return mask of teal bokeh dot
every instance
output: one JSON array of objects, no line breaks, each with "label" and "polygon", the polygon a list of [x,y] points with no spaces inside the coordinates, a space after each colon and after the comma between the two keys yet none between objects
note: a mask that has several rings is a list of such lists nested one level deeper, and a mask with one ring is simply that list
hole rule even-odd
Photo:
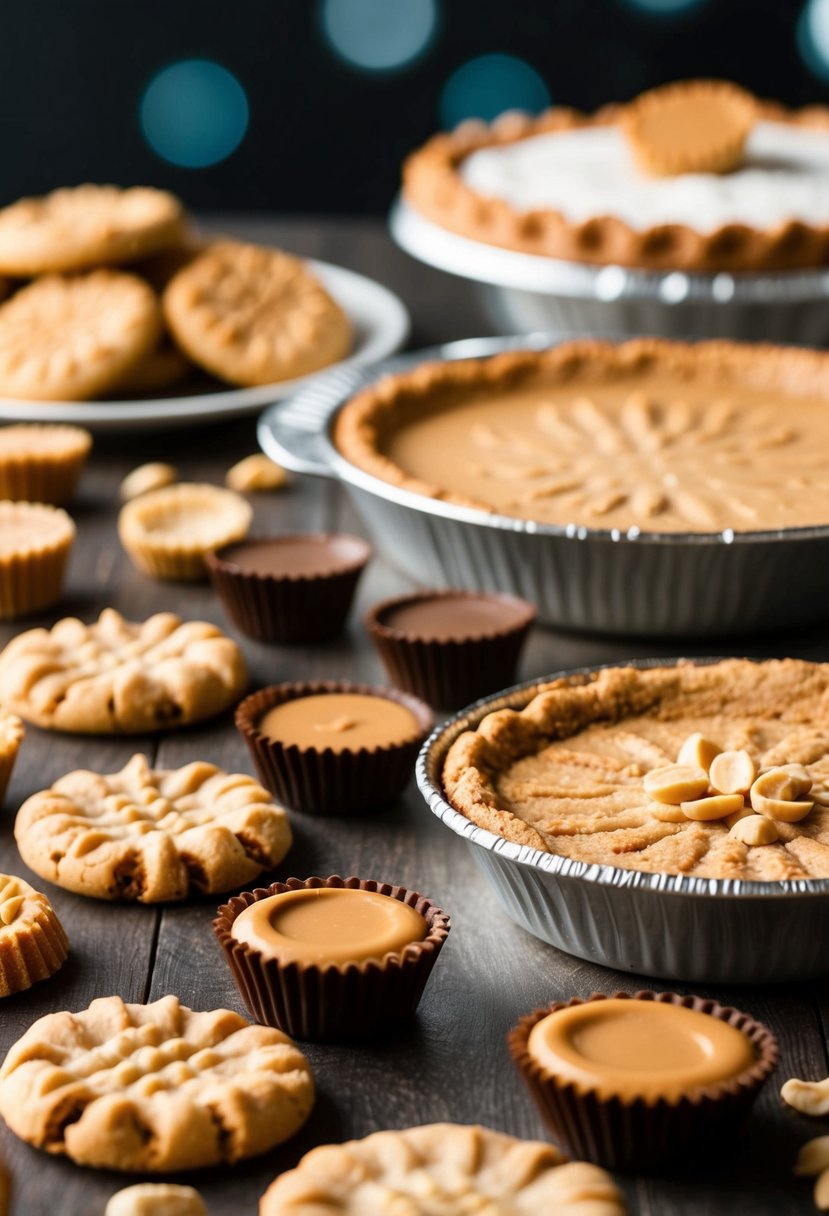
[{"label": "teal bokeh dot", "polygon": [[440,114],[443,125],[450,129],[466,119],[477,118],[490,121],[506,110],[516,109],[536,113],[550,105],[550,95],[546,85],[536,70],[526,61],[510,55],[493,53],[470,60],[455,71],[444,87],[440,100]]},{"label": "teal bokeh dot", "polygon": [[619,0],[625,7],[636,10],[645,15],[666,16],[678,15],[710,3],[710,0]]},{"label": "teal bokeh dot", "polygon": [[829,81],[829,0],[808,0],[801,12],[798,20],[796,36],[798,49],[802,58],[811,72],[822,80]]},{"label": "teal bokeh dot", "polygon": [[368,71],[387,72],[402,68],[420,57],[431,43],[437,30],[439,15],[437,0],[322,0],[320,15],[322,30],[330,46],[338,56],[353,66]]},{"label": "teal bokeh dot", "polygon": [[145,139],[158,156],[177,166],[196,169],[219,163],[232,154],[244,138],[249,122],[249,108],[245,91],[235,76],[220,64],[204,59],[188,59],[169,65],[158,72],[147,86],[140,104],[140,122]]}]

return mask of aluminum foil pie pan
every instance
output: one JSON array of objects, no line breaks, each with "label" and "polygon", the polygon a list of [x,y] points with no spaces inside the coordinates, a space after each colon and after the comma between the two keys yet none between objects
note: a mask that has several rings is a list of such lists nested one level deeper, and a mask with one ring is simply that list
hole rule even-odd
[{"label": "aluminum foil pie pan", "polygon": [[501,248],[458,235],[421,215],[400,198],[390,211],[390,230],[397,243],[416,259],[479,284],[487,310],[497,327],[508,332],[546,329],[560,337],[611,332],[628,336],[647,334],[669,338],[714,337],[824,346],[829,339],[829,268],[775,273],[707,274],[674,271],[654,272],[612,265],[602,266],[567,261]]},{"label": "aluminum foil pie pan", "polygon": [[[442,783],[443,762],[452,743],[465,730],[474,729],[486,714],[502,708],[522,709],[544,684],[564,676],[576,676],[600,670],[603,665],[556,673],[518,686],[476,703],[437,728],[422,747],[416,766],[417,784],[429,808],[445,826],[467,841],[474,859],[509,917],[530,933],[569,954],[621,971],[681,982],[761,984],[822,976],[829,972],[829,878],[767,882],[657,874],[581,862],[514,843],[476,826],[445,799]],[[677,660],[656,659],[629,663],[635,668],[673,666]],[[695,659],[696,664],[721,660]]]},{"label": "aluminum foil pie pan", "polygon": [[387,373],[408,370],[426,361],[484,357],[512,349],[544,349],[554,342],[548,333],[515,337],[465,340],[396,358],[367,368],[346,368],[327,373],[287,400],[270,405],[258,422],[258,439],[268,456],[293,471],[337,479],[346,487],[380,554],[410,578],[423,585],[515,594],[536,605],[540,622],[576,630],[637,636],[694,637],[749,633],[816,623],[829,617],[829,526],[742,533],[657,533],[594,529],[582,526],[542,524],[445,503],[387,483],[356,467],[337,451],[330,436],[337,413],[356,391]]}]

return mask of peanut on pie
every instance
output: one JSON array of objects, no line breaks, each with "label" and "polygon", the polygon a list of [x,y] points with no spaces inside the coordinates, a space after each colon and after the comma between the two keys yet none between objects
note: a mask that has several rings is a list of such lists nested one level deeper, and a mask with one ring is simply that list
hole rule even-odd
[{"label": "peanut on pie", "polygon": [[610,668],[585,676],[565,677],[540,688],[523,710],[502,709],[486,715],[475,730],[461,734],[448,753],[443,776],[447,799],[474,823],[512,841],[577,861],[643,871],[724,879],[775,880],[829,877],[829,665],[785,659],[760,663],[731,659],[700,666],[685,661],[671,668]]}]

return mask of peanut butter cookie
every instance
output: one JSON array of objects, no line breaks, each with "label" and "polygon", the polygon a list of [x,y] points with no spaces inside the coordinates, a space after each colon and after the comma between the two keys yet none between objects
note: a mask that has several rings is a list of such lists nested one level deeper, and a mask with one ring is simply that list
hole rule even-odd
[{"label": "peanut butter cookie", "polygon": [[215,626],[203,621],[184,622],[174,613],[158,613],[143,622],[129,622],[110,607],[102,612],[97,622],[88,625],[75,618],[63,618],[50,629],[32,629],[16,636],[0,654],[0,702],[27,720],[45,728],[81,733],[137,733],[186,725],[218,714],[239,698],[247,682],[246,666],[238,646]]},{"label": "peanut butter cookie", "polygon": [[64,929],[46,897],[20,878],[0,873],[0,998],[25,990],[56,973],[66,960],[69,950],[68,942]]},{"label": "peanut butter cookie", "polygon": [[314,1088],[308,1062],[290,1039],[278,1030],[252,1025],[231,1011],[192,1012],[171,995],[150,1004],[126,1004],[117,995],[96,1000],[79,1013],[61,1012],[41,1017],[11,1048],[0,1070],[0,1114],[14,1133],[29,1144],[86,1166],[144,1172],[178,1171],[237,1161],[265,1152],[297,1133],[313,1106]]},{"label": "peanut butter cookie", "polygon": [[142,1183],[124,1189],[113,1195],[108,1202],[104,1216],[208,1216],[204,1201],[194,1188],[167,1183]]},{"label": "peanut butter cookie", "polygon": [[162,296],[166,321],[177,343],[194,362],[223,379],[241,385],[265,384],[308,374],[341,359],[348,351],[351,339],[349,319],[301,260],[275,249],[223,240],[207,249],[174,277]]},{"label": "peanut butter cookie", "polygon": [[279,1176],[260,1201],[260,1216],[314,1216],[326,1210],[346,1216],[391,1216],[402,1212],[428,1216],[465,1212],[508,1212],[513,1216],[537,1216],[541,1213],[553,1213],[557,1216],[624,1216],[626,1209],[621,1196],[609,1175],[594,1165],[567,1161],[552,1145],[525,1141],[481,1127],[444,1123],[376,1133],[361,1140],[315,1148],[303,1157],[297,1168]]},{"label": "peanut butter cookie", "polygon": [[109,270],[98,270],[70,277],[49,274],[25,287],[0,308],[0,394],[14,398],[45,400],[84,400],[105,393],[127,375],[155,345],[161,329],[158,303],[150,287],[136,276]]},{"label": "peanut butter cookie", "polygon": [[227,773],[214,765],[200,760],[176,770],[152,770],[145,756],[137,753],[120,772],[104,775],[82,770],[69,773],[48,789],[32,795],[19,810],[14,830],[22,859],[43,878],[75,893],[102,899],[126,899],[149,903],[185,899],[190,892],[217,893],[241,887],[280,862],[291,845],[291,832],[285,812],[249,775]]},{"label": "peanut butter cookie", "polygon": [[120,188],[110,185],[85,184],[77,187],[62,188],[42,197],[22,199],[0,211],[0,273],[25,277],[124,263],[180,243],[184,235],[184,213],[180,201],[167,192],[147,187]]}]

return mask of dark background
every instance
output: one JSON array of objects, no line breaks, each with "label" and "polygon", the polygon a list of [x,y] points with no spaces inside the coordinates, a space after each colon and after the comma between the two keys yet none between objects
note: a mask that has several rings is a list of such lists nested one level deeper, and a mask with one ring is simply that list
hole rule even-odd
[{"label": "dark background", "polygon": [[[505,0],[94,0],[8,0],[0,9],[0,87],[3,91],[0,202],[83,180],[157,184],[178,191],[193,208],[323,212],[381,212],[395,192],[401,158],[435,129],[470,113],[487,117],[514,104],[541,109],[546,98],[589,109],[667,80],[695,75],[725,76],[796,105],[829,99],[829,0]],[[142,124],[142,98],[157,72],[193,58],[219,64],[236,77],[235,114],[248,103],[248,126],[236,149],[211,166],[182,168],[154,153]],[[396,67],[369,70],[342,57],[327,31],[326,14],[336,10],[356,39],[373,47],[386,22],[406,26],[432,9],[435,21],[429,42],[414,58]],[[187,137],[187,122],[204,128],[193,137],[202,149],[222,126],[224,96],[177,98],[174,86],[155,120],[179,124],[179,142]],[[488,60],[447,90],[447,82],[471,60],[494,55],[515,57],[519,63]]]}]

